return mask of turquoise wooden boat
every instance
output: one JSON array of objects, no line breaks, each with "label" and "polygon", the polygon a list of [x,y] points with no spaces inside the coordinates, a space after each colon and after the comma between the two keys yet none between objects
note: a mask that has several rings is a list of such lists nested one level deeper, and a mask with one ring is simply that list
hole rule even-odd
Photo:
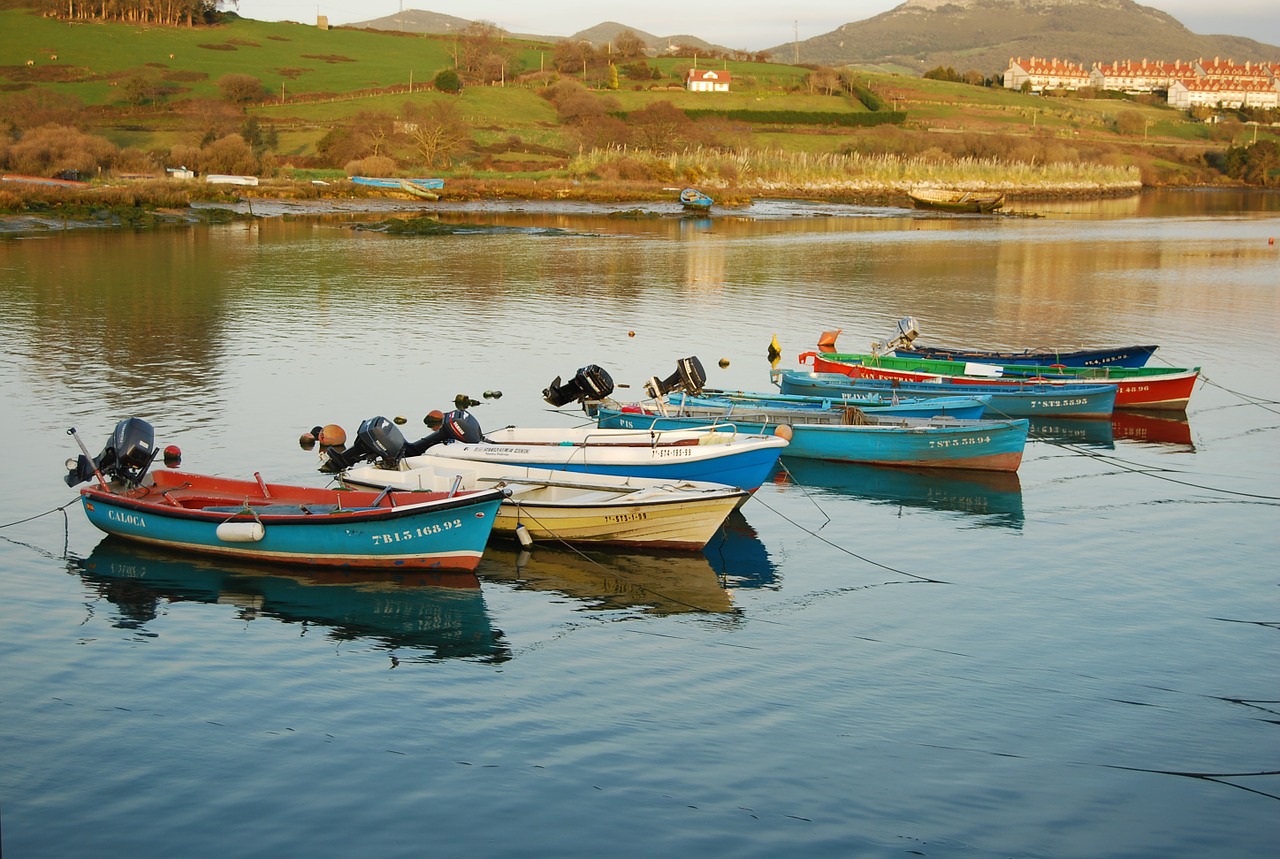
[{"label": "turquoise wooden boat", "polygon": [[796,415],[794,411],[766,410],[713,419],[702,416],[651,415],[600,407],[596,421],[601,428],[645,430],[709,429],[738,438],[744,433],[765,436],[779,435],[790,440],[785,452],[788,457],[891,466],[966,469],[1007,472],[1016,472],[1022,459],[1028,432],[1028,420],[978,420],[890,418],[864,414],[865,424],[817,423],[818,415]]},{"label": "turquoise wooden boat", "polygon": [[698,211],[706,211],[710,209],[713,204],[713,198],[695,188],[686,188],[680,194],[680,202],[683,207],[689,210]]},{"label": "turquoise wooden boat", "polygon": [[[799,417],[835,410],[845,417],[844,422],[850,422],[850,408],[866,414],[912,418],[951,417],[959,419],[977,419],[982,418],[990,400],[990,396],[963,396],[904,398],[895,400],[893,396],[872,395],[855,397],[790,395],[778,393],[758,393],[708,389],[697,395],[680,392],[669,396],[663,407],[666,411],[681,414],[697,414],[729,416],[761,409],[797,411]],[[662,413],[657,403],[629,407]]]},{"label": "turquoise wooden boat", "polygon": [[1046,383],[1024,382],[1015,385],[947,384],[852,377],[838,372],[813,372],[802,370],[772,370],[771,378],[783,394],[830,397],[900,396],[906,398],[937,397],[961,395],[990,397],[986,415],[1003,417],[1105,419],[1112,415],[1117,394],[1117,386],[1113,384],[1079,385],[1064,386]]},{"label": "turquoise wooden boat", "polygon": [[164,470],[152,474],[150,481],[134,486],[118,484],[92,485],[80,491],[88,521],[104,532],[138,542],[177,550],[260,561],[335,567],[475,570],[488,540],[504,493],[496,489],[462,493],[412,493],[404,504],[392,494],[298,487]]},{"label": "turquoise wooden boat", "polygon": [[[66,485],[95,481],[80,492],[88,521],[108,534],[158,547],[238,559],[327,567],[475,570],[506,493],[497,489],[395,494],[392,490],[357,492],[266,483],[258,473],[251,482],[166,469],[147,474],[157,454],[152,425],[136,417],[119,421],[101,454],[92,459],[73,428],[69,432],[83,451],[79,458],[67,461]],[[166,449],[165,465],[176,465],[173,450]]]}]

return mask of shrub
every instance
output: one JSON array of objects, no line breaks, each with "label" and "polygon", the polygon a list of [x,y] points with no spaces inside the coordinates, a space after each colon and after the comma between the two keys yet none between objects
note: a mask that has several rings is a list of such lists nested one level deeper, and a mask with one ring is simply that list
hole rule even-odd
[{"label": "shrub", "polygon": [[452,69],[444,69],[436,74],[433,80],[433,86],[439,91],[453,94],[460,93],[463,85],[460,76]]},{"label": "shrub", "polygon": [[218,79],[217,86],[222,96],[226,101],[236,104],[244,104],[264,100],[269,96],[260,80],[250,75],[236,74],[227,74]]},{"label": "shrub", "polygon": [[347,163],[344,168],[348,176],[387,176],[392,175],[397,171],[398,166],[395,160],[387,156],[372,156],[367,158],[355,160]]}]

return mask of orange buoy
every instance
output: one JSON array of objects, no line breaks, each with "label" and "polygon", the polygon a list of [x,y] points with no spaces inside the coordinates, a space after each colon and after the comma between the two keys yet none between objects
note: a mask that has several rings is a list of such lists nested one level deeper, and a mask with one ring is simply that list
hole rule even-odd
[{"label": "orange buoy", "polygon": [[631,329],[628,333],[628,337],[632,337],[631,338],[635,337],[635,331]]},{"label": "orange buoy", "polygon": [[793,436],[793,432],[790,426],[785,424],[781,424],[776,427],[774,431],[774,435],[789,442]]},{"label": "orange buoy", "polygon": [[166,467],[177,467],[181,465],[181,451],[179,447],[175,445],[169,445],[164,449],[163,456],[163,460]]},{"label": "orange buoy", "polygon": [[730,366],[730,361],[726,358],[721,358],[718,363],[721,368],[726,368]]},{"label": "orange buoy", "polygon": [[429,427],[434,429],[440,427],[444,417],[442,412],[438,410],[433,410],[424,417],[423,422]]},{"label": "orange buoy", "polygon": [[344,445],[346,441],[346,434],[341,426],[334,424],[324,425],[317,439],[322,446],[335,446]]}]

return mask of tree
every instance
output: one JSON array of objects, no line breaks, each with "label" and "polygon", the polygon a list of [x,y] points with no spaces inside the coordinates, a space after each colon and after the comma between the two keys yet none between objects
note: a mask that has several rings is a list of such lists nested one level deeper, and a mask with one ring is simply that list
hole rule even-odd
[{"label": "tree", "polygon": [[1224,172],[1229,176],[1254,185],[1271,185],[1280,183],[1280,178],[1270,175],[1280,170],[1280,145],[1271,140],[1262,140],[1249,146],[1229,147],[1224,156]]},{"label": "tree", "polygon": [[1117,115],[1115,121],[1116,132],[1129,136],[1135,136],[1143,133],[1146,129],[1146,117],[1138,111],[1130,110],[1122,110]]},{"label": "tree", "polygon": [[225,100],[234,104],[245,104],[266,99],[269,95],[259,79],[250,75],[238,74],[229,74],[221,77],[216,83],[222,96]]},{"label": "tree", "polygon": [[631,113],[628,118],[636,145],[662,153],[678,150],[686,141],[692,124],[687,115],[668,101],[659,101]]},{"label": "tree", "polygon": [[618,58],[623,60],[641,58],[647,54],[648,46],[635,32],[629,29],[624,29],[618,33],[613,42],[614,51]]},{"label": "tree", "polygon": [[608,90],[617,90],[619,87],[618,72],[616,65],[611,62],[608,67],[608,72],[605,85]]},{"label": "tree", "polygon": [[5,171],[51,177],[62,171],[76,171],[84,175],[92,175],[102,168],[110,167],[118,154],[118,149],[106,139],[65,125],[49,124],[27,131],[7,148],[3,163]]},{"label": "tree", "polygon": [[426,167],[448,166],[469,140],[470,130],[456,102],[442,100],[432,102],[426,106],[410,103],[404,105],[402,126]]},{"label": "tree", "polygon": [[434,78],[433,83],[435,89],[442,92],[454,94],[461,92],[462,88],[462,81],[458,73],[451,69],[446,69],[437,73]]}]

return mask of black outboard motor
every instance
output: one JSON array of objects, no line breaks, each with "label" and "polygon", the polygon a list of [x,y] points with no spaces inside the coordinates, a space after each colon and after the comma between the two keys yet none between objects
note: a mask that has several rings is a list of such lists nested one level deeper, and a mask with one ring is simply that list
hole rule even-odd
[{"label": "black outboard motor", "polygon": [[656,399],[674,391],[683,391],[693,395],[699,394],[705,385],[707,379],[703,366],[697,356],[678,360],[676,372],[662,381],[653,376],[643,385],[649,396]]},{"label": "black outboard motor", "polygon": [[483,440],[483,432],[477,419],[468,411],[459,409],[448,412],[444,415],[439,428],[428,436],[405,446],[405,456],[419,455],[429,448],[438,444],[454,441],[466,443],[477,443]]},{"label": "black outboard motor", "polygon": [[390,468],[403,457],[406,441],[399,428],[390,420],[382,415],[362,421],[351,446],[342,451],[331,447],[323,452],[321,471],[338,472],[363,461],[379,461]]},{"label": "black outboard motor", "polygon": [[352,446],[344,450],[329,449],[323,454],[320,470],[327,473],[340,472],[363,461],[378,462],[382,467],[392,468],[403,458],[420,454],[430,447],[443,442],[455,440],[478,443],[483,436],[479,423],[470,413],[463,410],[454,410],[445,414],[438,430],[416,442],[408,443],[398,427],[390,420],[381,416],[368,419],[361,423]]},{"label": "black outboard motor", "polygon": [[[94,478],[96,471],[109,481],[117,481],[134,486],[140,484],[158,452],[154,442],[154,429],[147,421],[134,417],[119,421],[102,452],[91,461],[83,452],[74,462],[67,460],[68,472],[64,479],[69,487]],[[68,432],[74,434],[74,428]]]},{"label": "black outboard motor", "polygon": [[588,399],[602,399],[612,393],[614,386],[611,376],[602,368],[594,364],[580,368],[568,382],[561,384],[561,377],[557,376],[553,382],[543,391],[544,400],[553,406],[558,408],[571,402],[582,402]]}]

